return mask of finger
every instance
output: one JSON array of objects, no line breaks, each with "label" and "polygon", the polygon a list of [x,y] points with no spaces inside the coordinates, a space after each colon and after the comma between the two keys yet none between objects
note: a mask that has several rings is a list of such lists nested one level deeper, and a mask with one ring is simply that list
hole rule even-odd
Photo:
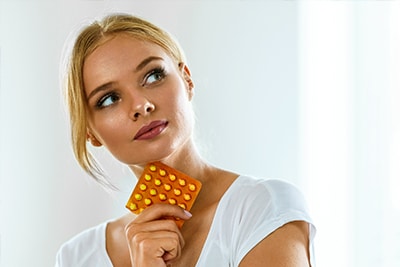
[{"label": "finger", "polygon": [[134,236],[140,233],[145,233],[154,234],[158,232],[165,231],[171,232],[177,234],[179,238],[179,240],[183,248],[184,243],[184,239],[178,227],[174,221],[170,220],[159,220],[147,222],[139,223],[135,220],[125,226],[125,230],[126,236],[128,240],[132,239]]},{"label": "finger", "polygon": [[[141,222],[141,223],[135,220],[131,222],[125,226],[125,231],[127,238],[131,238],[138,233],[146,232],[147,233],[151,233],[161,231],[166,231],[178,233],[180,235],[182,234],[181,233],[178,227],[175,222],[176,221],[160,219],[162,220],[151,221],[147,222]],[[182,240],[183,242],[183,238],[182,236]]]},{"label": "finger", "polygon": [[177,234],[173,232],[167,231],[159,231],[157,232],[142,232],[135,235],[133,239],[129,240],[128,244],[130,248],[131,254],[131,258],[136,262],[137,266],[141,266],[145,263],[154,263],[158,262],[157,266],[161,259],[164,263],[167,261],[172,261],[180,256],[182,245]]},{"label": "finger", "polygon": [[182,245],[179,239],[180,239],[177,233],[166,231],[159,231],[157,232],[149,233],[143,232],[145,233],[140,233],[135,236],[131,243],[145,252],[149,252],[158,257],[162,257],[166,252],[174,256],[178,256]]},{"label": "finger", "polygon": [[185,210],[180,207],[176,205],[164,204],[155,204],[151,206],[142,211],[142,213],[137,217],[136,222],[140,223],[143,222],[157,220],[170,217],[186,220],[190,219],[192,216],[190,212]]},{"label": "finger", "polygon": [[[156,259],[162,259],[164,263],[168,262],[172,262],[180,257],[182,248],[179,243],[175,241],[177,240],[170,237],[168,238],[161,238],[149,240],[150,239],[146,240],[148,244],[141,246],[146,250],[148,254],[147,254],[146,258],[151,257],[149,258],[153,257]],[[151,248],[158,248],[152,252],[151,252]],[[152,255],[149,253],[154,253]],[[158,246],[160,247],[155,247]]]}]

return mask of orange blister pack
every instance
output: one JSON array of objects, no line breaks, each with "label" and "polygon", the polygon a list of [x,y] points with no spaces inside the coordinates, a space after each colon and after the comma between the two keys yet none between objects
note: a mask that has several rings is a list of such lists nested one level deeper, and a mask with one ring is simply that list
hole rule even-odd
[{"label": "orange blister pack", "polygon": [[[146,166],[133,191],[126,205],[126,207],[134,213],[139,214],[147,207],[157,203],[165,203],[179,206],[184,209],[190,211],[198,194],[202,186],[201,182],[183,173],[160,162],[154,162],[146,165]],[[184,220],[176,220],[177,226],[182,227]]]}]

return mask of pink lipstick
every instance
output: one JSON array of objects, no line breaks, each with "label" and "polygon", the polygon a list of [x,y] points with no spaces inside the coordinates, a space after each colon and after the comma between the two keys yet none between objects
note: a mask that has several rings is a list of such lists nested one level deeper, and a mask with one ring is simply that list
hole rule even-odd
[{"label": "pink lipstick", "polygon": [[167,121],[163,120],[157,120],[159,121],[154,121],[147,125],[145,125],[141,128],[139,130],[136,134],[134,138],[134,140],[146,140],[151,139],[157,136],[167,127],[168,123]]}]

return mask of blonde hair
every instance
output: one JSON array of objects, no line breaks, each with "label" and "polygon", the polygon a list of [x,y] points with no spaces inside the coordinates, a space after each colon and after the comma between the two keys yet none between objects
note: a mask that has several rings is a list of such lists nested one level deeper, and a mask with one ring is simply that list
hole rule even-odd
[{"label": "blonde hair", "polygon": [[83,75],[83,66],[86,58],[99,46],[110,37],[123,33],[139,39],[151,42],[156,44],[163,48],[178,64],[185,62],[184,52],[179,45],[170,34],[149,22],[137,17],[126,14],[114,14],[104,17],[101,21],[96,21],[83,29],[77,37],[71,52],[67,68],[66,83],[66,99],[69,111],[72,143],[74,154],[81,167],[90,175],[99,182],[108,184],[100,167],[88,149],[87,144],[88,117],[87,102],[84,88]]}]

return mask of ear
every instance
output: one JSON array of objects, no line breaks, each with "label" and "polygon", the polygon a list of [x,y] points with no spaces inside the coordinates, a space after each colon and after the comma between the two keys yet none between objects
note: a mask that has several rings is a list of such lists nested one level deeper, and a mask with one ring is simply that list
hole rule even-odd
[{"label": "ear", "polygon": [[93,146],[98,147],[102,146],[102,144],[88,129],[87,134],[87,141],[91,143]]},{"label": "ear", "polygon": [[182,73],[183,77],[186,82],[188,86],[189,99],[191,100],[194,94],[194,83],[191,76],[191,73],[187,65],[182,62],[180,63],[179,64],[179,68]]}]

